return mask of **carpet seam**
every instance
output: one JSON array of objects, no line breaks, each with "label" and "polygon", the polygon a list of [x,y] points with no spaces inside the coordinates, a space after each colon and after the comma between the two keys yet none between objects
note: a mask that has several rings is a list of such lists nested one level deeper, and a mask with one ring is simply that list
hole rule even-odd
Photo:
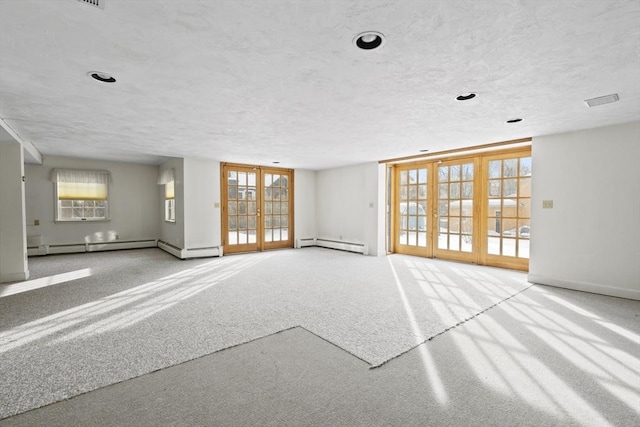
[{"label": "carpet seam", "polygon": [[290,327],[265,335],[243,342],[226,347],[186,360],[137,375],[89,390],[39,406],[31,408],[25,411],[19,412],[0,418],[1,421],[39,409],[62,402],[71,400],[84,395],[90,393],[109,387],[142,377],[177,366],[198,360],[215,354],[227,350],[247,344],[285,332],[291,330],[298,328],[306,329],[298,325]]},{"label": "carpet seam", "polygon": [[127,378],[89,390],[39,406],[31,408],[25,411],[16,413],[0,418],[0,421],[6,420],[10,418],[28,413],[52,405],[71,400],[102,389],[120,384],[165,370],[198,360],[228,350],[258,341],[267,338],[289,331],[296,329],[301,329],[357,359],[372,367],[371,363],[361,358],[323,337],[315,333],[301,325],[295,325],[274,332],[223,348],[186,360],[137,375]]},{"label": "carpet seam", "polygon": [[501,300],[468,318],[461,321],[452,326],[445,329],[427,338],[421,342],[400,353],[395,356],[380,363],[376,365],[371,365],[369,369],[372,370],[377,369],[381,367],[392,360],[396,359],[404,355],[429,341],[431,341],[439,336],[444,334],[457,327],[470,321],[491,309],[516,296],[536,285],[535,283],[531,283],[530,285],[523,289]]}]

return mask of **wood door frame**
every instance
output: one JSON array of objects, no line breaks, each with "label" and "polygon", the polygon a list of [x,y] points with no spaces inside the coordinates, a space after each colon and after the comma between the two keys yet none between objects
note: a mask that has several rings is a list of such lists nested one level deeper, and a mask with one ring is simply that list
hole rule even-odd
[{"label": "wood door frame", "polygon": [[[527,271],[529,266],[529,258],[519,258],[501,255],[488,255],[488,209],[486,201],[488,200],[488,178],[487,165],[490,160],[518,157],[531,157],[531,146],[526,146],[476,153],[449,156],[432,159],[425,159],[399,163],[387,164],[391,170],[390,177],[389,213],[390,235],[388,248],[390,253],[403,253],[431,258],[438,258]],[[472,161],[474,165],[473,228],[472,253],[437,249],[437,242],[439,231],[439,219],[437,215],[437,168],[439,164],[463,162]],[[406,246],[399,250],[399,239],[400,227],[398,223],[399,179],[399,171],[414,168],[424,168],[427,167],[427,204],[429,208],[428,219],[427,248]]]},{"label": "wood door frame", "polygon": [[[481,225],[481,235],[480,242],[482,249],[479,254],[480,256],[478,262],[480,264],[525,271],[529,270],[529,258],[523,258],[500,255],[492,255],[488,253],[488,228],[489,208],[487,203],[489,190],[488,185],[488,174],[483,174],[482,185],[482,194],[488,196],[482,202],[480,217]],[[487,153],[481,157],[483,169],[488,169],[488,163],[492,160],[500,160],[524,157],[531,157],[531,147],[516,149],[505,152],[499,152]],[[531,193],[528,198],[531,200]],[[516,236],[518,242],[520,238]]]},{"label": "wood door frame", "polygon": [[[266,242],[264,238],[263,216],[260,216],[260,241],[262,242],[260,250],[265,250],[289,248],[293,247],[294,237],[294,170],[292,169],[269,167],[259,167],[260,171],[261,183],[264,183],[264,174],[269,173],[282,175],[286,175],[289,177],[288,184],[288,194],[287,198],[288,208],[288,239],[272,242]],[[266,215],[266,199],[261,197],[260,209],[263,214]]]},{"label": "wood door frame", "polygon": [[[421,256],[431,258],[433,257],[433,235],[429,230],[433,220],[433,200],[433,190],[430,184],[433,177],[433,162],[410,162],[391,166],[392,171],[391,176],[392,184],[392,188],[390,200],[390,224],[392,225],[393,235],[390,241],[389,247],[390,251],[404,254]],[[399,175],[402,170],[415,169],[426,168],[427,172],[427,195],[426,218],[427,224],[426,235],[426,247],[403,245],[399,244],[400,228],[399,224],[396,220],[398,216],[397,207],[397,203],[400,199],[399,194]]]},{"label": "wood door frame", "polygon": [[[221,163],[220,174],[221,172],[221,220],[222,242],[224,253],[239,253],[254,252],[273,249],[293,247],[294,237],[294,169],[280,168],[265,166],[230,163]],[[227,179],[229,170],[236,170],[248,172],[256,172],[256,203],[258,211],[256,217],[256,243],[238,244],[230,245],[228,242],[229,232],[228,217],[227,213],[228,209],[228,184]],[[265,237],[263,220],[264,216],[261,214],[265,212],[264,184],[263,186],[265,173],[281,174],[282,175],[286,174],[289,178],[288,187],[288,240],[272,242],[265,242],[264,237]]]},{"label": "wood door frame", "polygon": [[[433,170],[433,187],[434,197],[432,201],[434,205],[434,218],[432,231],[433,239],[433,254],[434,258],[452,260],[462,262],[478,263],[479,259],[479,251],[480,247],[478,243],[479,237],[479,231],[480,202],[481,194],[478,190],[481,183],[481,160],[476,156],[463,156],[444,160],[438,160]],[[438,192],[435,187],[439,184],[438,177],[438,167],[443,166],[455,165],[465,163],[469,163],[473,164],[473,193],[472,202],[473,206],[472,219],[473,217],[472,247],[471,252],[467,252],[445,249],[439,249],[437,243],[439,239],[440,229],[439,224],[440,218],[437,203],[439,199]],[[462,197],[460,210],[462,214]],[[462,235],[460,232],[460,237],[462,240]]]}]

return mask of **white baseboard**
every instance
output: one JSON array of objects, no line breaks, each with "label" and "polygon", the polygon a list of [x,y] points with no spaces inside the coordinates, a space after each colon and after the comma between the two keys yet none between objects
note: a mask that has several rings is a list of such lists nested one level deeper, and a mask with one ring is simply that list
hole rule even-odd
[{"label": "white baseboard", "polygon": [[104,251],[114,250],[131,249],[137,249],[157,247],[157,240],[153,239],[147,240],[125,241],[96,242],[87,244],[87,252]]},{"label": "white baseboard", "polygon": [[40,256],[52,254],[64,254],[107,251],[114,250],[148,248],[157,247],[157,239],[145,239],[147,240],[115,241],[71,244],[51,245],[41,245],[33,247],[28,247],[27,252],[29,256]]},{"label": "white baseboard", "polygon": [[30,276],[30,274],[28,270],[26,272],[12,273],[4,274],[0,274],[0,283],[14,282],[27,280]]},{"label": "white baseboard", "polygon": [[321,238],[301,238],[296,240],[296,244],[295,247],[298,248],[314,246],[327,248],[341,250],[358,253],[365,255],[369,255],[368,246],[365,244]]},{"label": "white baseboard", "polygon": [[312,237],[308,237],[310,238],[300,238],[296,239],[295,244],[295,248],[300,248],[312,246],[316,246],[316,238]]},{"label": "white baseboard", "polygon": [[530,273],[527,279],[528,281],[533,283],[552,286],[562,288],[587,292],[604,295],[636,300],[640,300],[640,288],[631,289],[616,287],[600,284],[582,282],[578,282],[561,280]]},{"label": "white baseboard", "polygon": [[223,250],[222,246],[202,248],[180,248],[163,241],[158,241],[157,247],[178,258],[185,259],[211,257],[219,257],[223,256]]}]

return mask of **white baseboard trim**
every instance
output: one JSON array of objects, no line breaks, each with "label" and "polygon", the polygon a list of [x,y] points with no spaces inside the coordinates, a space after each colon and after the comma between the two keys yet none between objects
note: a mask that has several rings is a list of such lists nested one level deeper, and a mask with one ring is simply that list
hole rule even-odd
[{"label": "white baseboard trim", "polygon": [[158,241],[157,247],[174,256],[180,259],[202,258],[207,257],[219,257],[223,256],[223,246],[200,248],[180,248],[163,241]]},{"label": "white baseboard trim", "polygon": [[42,256],[52,254],[64,254],[107,251],[114,250],[133,249],[137,249],[157,247],[157,239],[147,239],[145,240],[136,240],[126,241],[122,240],[103,242],[97,242],[70,244],[48,245],[41,245],[27,248],[27,252],[28,256]]},{"label": "white baseboard trim", "polygon": [[295,248],[301,248],[305,247],[316,246],[316,238],[314,237],[311,237],[307,238],[300,238],[296,239],[295,244]]},{"label": "white baseboard trim", "polygon": [[368,245],[360,243],[346,242],[339,240],[320,238],[301,238],[296,240],[295,244],[295,248],[300,248],[313,246],[341,250],[358,253],[365,255],[369,255]]},{"label": "white baseboard trim", "polygon": [[87,243],[87,252],[102,251],[114,250],[131,249],[137,249],[157,247],[157,240],[153,239],[147,240],[125,241],[96,242],[92,243]]},{"label": "white baseboard trim", "polygon": [[568,289],[587,292],[604,295],[635,300],[640,300],[640,288],[636,289],[630,289],[585,282],[581,282],[567,281],[529,273],[527,280],[533,283],[551,286]]},{"label": "white baseboard trim", "polygon": [[0,274],[0,283],[23,281],[27,280],[30,276],[30,272],[28,270],[24,272],[12,273],[4,274]]}]

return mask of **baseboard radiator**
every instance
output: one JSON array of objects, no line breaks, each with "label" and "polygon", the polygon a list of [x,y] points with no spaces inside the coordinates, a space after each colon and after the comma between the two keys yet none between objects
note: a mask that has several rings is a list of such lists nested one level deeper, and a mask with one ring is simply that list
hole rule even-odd
[{"label": "baseboard radiator", "polygon": [[[158,243],[156,239],[121,241],[122,240],[102,242],[91,242],[75,244],[56,244],[50,245],[46,244],[42,244],[41,238],[37,239],[31,238],[28,241],[27,256],[40,256],[52,254],[80,253],[89,252],[95,252],[115,250],[148,248],[157,247]],[[39,236],[31,236],[34,237],[41,237]]]},{"label": "baseboard radiator", "polygon": [[157,247],[174,256],[181,259],[183,259],[213,257],[223,257],[223,246],[200,248],[180,248],[169,243],[159,240],[157,243]]},{"label": "baseboard radiator", "polygon": [[368,245],[360,243],[346,242],[338,240],[325,239],[321,238],[301,238],[296,240],[296,248],[300,248],[312,246],[334,249],[358,253],[365,255],[369,255]]}]

